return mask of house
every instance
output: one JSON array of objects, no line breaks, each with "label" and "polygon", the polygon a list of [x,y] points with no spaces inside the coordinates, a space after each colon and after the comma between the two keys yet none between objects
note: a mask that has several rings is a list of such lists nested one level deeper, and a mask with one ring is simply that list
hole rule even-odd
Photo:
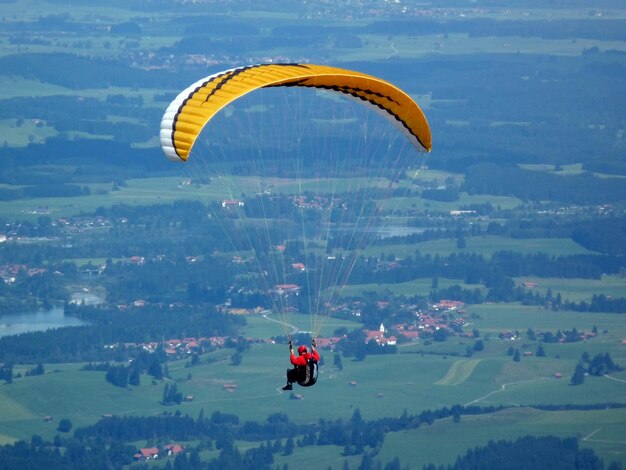
[{"label": "house", "polygon": [[436,304],[432,307],[436,310],[455,310],[463,308],[465,304],[462,301],[446,300],[441,299],[439,303]]},{"label": "house", "polygon": [[243,201],[234,199],[226,199],[221,201],[223,202],[221,203],[222,207],[227,209],[239,207],[244,207],[245,203]]},{"label": "house", "polygon": [[181,445],[177,444],[169,444],[164,446],[163,447],[166,455],[169,456],[176,455],[184,451],[184,449]]},{"label": "house", "polygon": [[499,338],[503,340],[516,340],[517,338],[515,332],[509,331],[504,331],[499,333]]},{"label": "house", "polygon": [[476,211],[474,210],[450,210],[449,212],[450,216],[456,217],[464,215],[472,215],[476,214]]},{"label": "house", "polygon": [[274,286],[274,291],[277,295],[296,294],[301,290],[301,287],[297,285],[293,284],[279,284]]},{"label": "house", "polygon": [[134,456],[135,460],[154,460],[158,459],[159,455],[159,449],[156,447],[151,447],[149,448],[141,448]]},{"label": "house", "polygon": [[293,263],[292,266],[293,269],[299,271],[304,272],[306,269],[305,265],[302,263]]},{"label": "house", "polygon": [[419,331],[415,331],[411,330],[412,331],[402,331],[398,333],[407,339],[411,341],[417,341],[419,338]]}]

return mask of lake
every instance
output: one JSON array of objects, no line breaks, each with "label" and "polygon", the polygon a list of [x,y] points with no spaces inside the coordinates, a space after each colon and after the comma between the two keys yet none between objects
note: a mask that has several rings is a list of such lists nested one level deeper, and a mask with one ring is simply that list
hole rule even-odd
[{"label": "lake", "polygon": [[85,325],[89,323],[74,317],[65,316],[63,308],[54,308],[49,311],[42,311],[34,313],[15,314],[0,316],[0,337],[19,334],[27,332],[42,331],[55,328]]}]

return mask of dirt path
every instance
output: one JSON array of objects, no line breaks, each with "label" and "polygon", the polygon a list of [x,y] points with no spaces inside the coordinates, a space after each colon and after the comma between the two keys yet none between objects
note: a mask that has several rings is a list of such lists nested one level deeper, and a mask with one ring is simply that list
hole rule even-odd
[{"label": "dirt path", "polygon": [[271,318],[269,318],[268,314],[264,314],[261,316],[267,320],[284,326],[291,329],[291,334],[295,334],[297,332],[301,330],[295,325],[282,321]]},{"label": "dirt path", "polygon": [[586,436],[582,438],[583,441],[587,441],[593,436],[601,430],[601,428],[598,428],[596,429]]},{"label": "dirt path", "polygon": [[616,378],[611,376],[607,374],[605,374],[604,377],[611,380],[623,383],[626,383],[626,380]]},{"label": "dirt path", "polygon": [[549,377],[545,377],[543,378],[526,380],[526,381],[513,382],[500,385],[500,388],[493,391],[483,396],[473,400],[465,404],[464,406],[468,406],[482,401],[498,393],[503,392],[509,387],[514,385],[525,384],[529,383],[542,381],[547,380],[553,380]]}]

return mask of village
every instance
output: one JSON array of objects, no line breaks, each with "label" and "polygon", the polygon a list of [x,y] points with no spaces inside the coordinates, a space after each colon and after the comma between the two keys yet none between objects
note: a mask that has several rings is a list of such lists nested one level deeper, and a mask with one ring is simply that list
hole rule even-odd
[{"label": "village", "polygon": [[[421,338],[431,338],[438,330],[446,330],[446,335],[467,336],[472,336],[472,333],[464,333],[462,327],[467,323],[467,315],[462,302],[450,300],[442,300],[425,311],[417,309],[415,305],[406,308],[414,308],[415,321],[411,324],[399,323],[386,327],[383,322],[376,330],[363,329],[364,341],[367,344],[373,341],[381,347],[392,346],[405,342],[415,342]],[[200,354],[217,349],[231,347],[235,344],[236,339],[224,336],[212,336],[210,337],[200,337],[172,338],[159,342],[131,343],[117,343],[105,345],[107,349],[122,349],[129,350],[142,349],[150,353],[155,353],[160,347],[171,360],[188,358],[195,354]],[[318,348],[333,352],[339,344],[346,339],[346,335],[336,336],[317,337]],[[261,308],[248,309],[234,308],[222,306],[221,310],[234,315],[252,316],[256,315],[266,316],[271,313]],[[362,301],[339,304],[334,311],[341,312],[350,311],[355,320],[360,321],[361,317]],[[263,339],[245,338],[250,343],[257,343],[274,344],[281,340],[277,336]],[[138,308],[146,307],[146,302],[133,302],[133,307]],[[382,308],[386,307],[386,302],[379,302],[377,307]]]}]

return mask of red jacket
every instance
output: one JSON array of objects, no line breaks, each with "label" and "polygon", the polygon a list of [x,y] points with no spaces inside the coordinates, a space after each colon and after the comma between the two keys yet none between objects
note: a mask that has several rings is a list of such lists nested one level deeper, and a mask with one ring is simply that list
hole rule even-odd
[{"label": "red jacket", "polygon": [[307,364],[308,360],[312,358],[319,362],[320,356],[316,350],[313,350],[312,353],[304,353],[296,357],[293,352],[291,352],[290,359],[291,363],[295,366],[304,366]]}]

